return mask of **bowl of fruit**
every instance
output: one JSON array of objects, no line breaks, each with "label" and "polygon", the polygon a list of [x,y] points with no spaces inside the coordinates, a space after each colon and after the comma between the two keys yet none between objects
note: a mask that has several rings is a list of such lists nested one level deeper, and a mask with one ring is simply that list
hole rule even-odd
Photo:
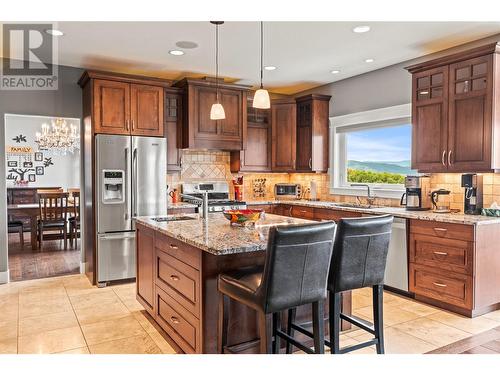
[{"label": "bowl of fruit", "polygon": [[263,214],[263,210],[242,209],[238,210],[227,210],[222,212],[225,218],[229,220],[231,225],[238,225],[242,226],[250,224],[253,224],[260,219],[262,214]]}]

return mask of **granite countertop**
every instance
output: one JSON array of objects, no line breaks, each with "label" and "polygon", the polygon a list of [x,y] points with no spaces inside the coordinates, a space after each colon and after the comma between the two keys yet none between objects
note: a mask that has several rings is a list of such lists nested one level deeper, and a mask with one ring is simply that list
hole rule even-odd
[{"label": "granite countertop", "polygon": [[255,227],[243,227],[230,225],[228,220],[224,217],[222,213],[210,213],[207,221],[201,219],[197,214],[185,215],[195,217],[195,220],[190,220],[167,222],[157,222],[151,219],[155,217],[138,217],[134,220],[141,224],[200,249],[215,255],[225,255],[266,250],[269,230],[271,226],[311,223],[312,221],[269,214],[265,214],[263,218],[256,223]]},{"label": "granite countertop", "polygon": [[309,207],[324,208],[346,211],[356,212],[375,215],[380,214],[390,214],[396,217],[451,223],[473,225],[500,224],[500,218],[477,215],[466,215],[462,213],[449,213],[445,214],[439,213],[435,213],[431,210],[425,211],[409,211],[402,207],[388,207],[374,206],[370,208],[356,207],[350,207],[340,206],[344,203],[339,202],[323,201],[291,200],[285,200],[281,201],[275,200],[264,200],[262,201],[247,201],[247,206],[266,204],[289,204]]}]

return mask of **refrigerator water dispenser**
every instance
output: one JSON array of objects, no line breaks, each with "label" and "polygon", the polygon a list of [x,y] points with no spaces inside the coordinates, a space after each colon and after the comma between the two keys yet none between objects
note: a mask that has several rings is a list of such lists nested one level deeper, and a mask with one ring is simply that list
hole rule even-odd
[{"label": "refrigerator water dispenser", "polygon": [[102,198],[103,204],[120,204],[125,201],[124,178],[124,170],[103,170],[102,189],[103,194]]}]

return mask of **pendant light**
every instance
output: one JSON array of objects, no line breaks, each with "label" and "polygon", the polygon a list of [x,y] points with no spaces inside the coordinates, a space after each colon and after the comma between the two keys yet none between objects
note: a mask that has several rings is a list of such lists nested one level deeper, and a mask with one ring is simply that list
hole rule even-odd
[{"label": "pendant light", "polygon": [[260,88],[255,92],[253,102],[253,107],[261,109],[270,109],[270,99],[268,91],[263,88],[263,82],[262,84],[263,78],[263,23],[261,20],[260,27],[260,34],[261,38],[260,45]]},{"label": "pendant light", "polygon": [[209,21],[216,26],[216,56],[215,60],[216,64],[216,102],[212,105],[210,113],[210,120],[218,120],[225,119],[225,113],[224,109],[222,105],[219,101],[219,90],[218,67],[219,42],[218,30],[220,24],[221,25],[225,22],[221,21]]}]

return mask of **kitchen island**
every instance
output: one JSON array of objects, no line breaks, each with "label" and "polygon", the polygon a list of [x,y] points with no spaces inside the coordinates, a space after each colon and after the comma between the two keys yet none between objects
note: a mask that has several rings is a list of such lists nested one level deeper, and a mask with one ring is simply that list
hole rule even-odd
[{"label": "kitchen island", "polygon": [[[194,219],[181,221],[159,222],[150,217],[140,217],[136,219],[137,237],[137,298],[146,310],[168,335],[176,346],[185,353],[217,353],[218,303],[217,280],[218,274],[246,267],[264,264],[269,229],[274,226],[309,223],[309,220],[267,214],[253,227],[243,227],[231,226],[221,213],[210,214],[206,221],[193,214]],[[228,314],[228,338],[224,353],[257,353],[259,349],[258,324],[256,312],[234,300],[227,304]],[[297,311],[297,320],[304,322],[311,321],[309,308],[305,307]],[[348,314],[351,310],[350,292],[343,297],[343,310]]]}]

